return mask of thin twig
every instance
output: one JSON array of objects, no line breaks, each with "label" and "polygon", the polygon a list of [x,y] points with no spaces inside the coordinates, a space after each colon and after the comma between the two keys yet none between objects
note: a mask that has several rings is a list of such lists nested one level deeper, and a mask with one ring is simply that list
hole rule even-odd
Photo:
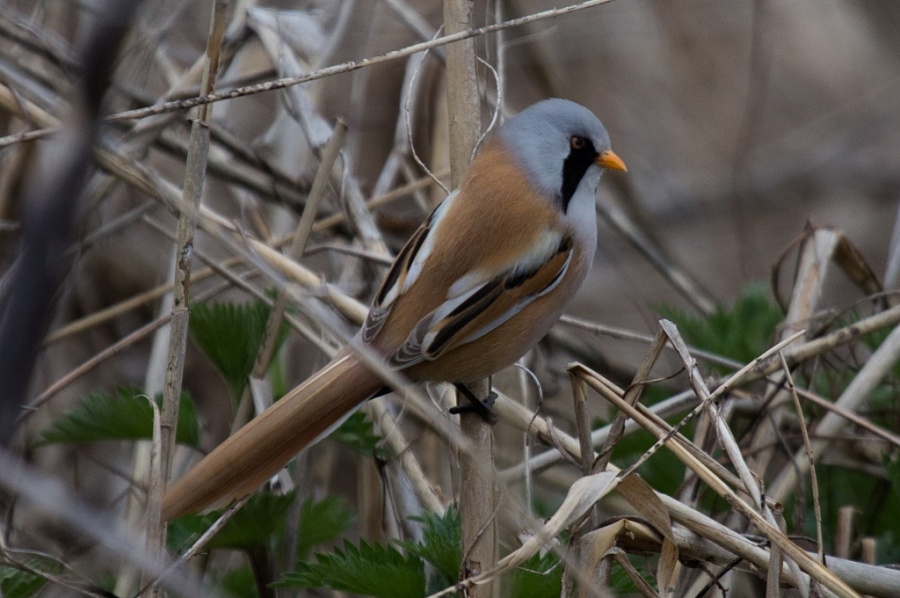
[{"label": "thin twig", "polygon": [[[657,492],[659,498],[674,521],[683,525],[691,531],[686,532],[676,525],[674,529],[677,538],[681,538],[690,546],[696,546],[700,543],[709,548],[717,544],[719,555],[736,555],[764,572],[768,567],[769,551],[761,547],[758,540],[747,538],[704,514],[685,505],[673,497]],[[894,590],[900,582],[900,573],[881,567],[865,567],[855,562],[829,558],[828,567],[860,592],[887,598],[892,598]],[[546,430],[548,425],[545,418],[533,414],[515,401],[508,399],[501,394],[494,407],[504,420],[524,431],[533,429]],[[579,446],[577,440],[560,431],[556,431],[557,440],[572,454],[580,459]],[[785,583],[796,584],[801,583],[789,569],[782,571],[782,579]],[[607,470],[623,473],[610,463]],[[682,546],[682,539],[677,543]],[[636,412],[634,416],[640,418]]]},{"label": "thin twig", "polygon": [[[847,411],[855,411],[867,401],[884,376],[888,374],[900,358],[900,326],[897,326],[870,357],[862,368],[836,401],[835,405]],[[805,472],[808,463],[802,450],[778,473],[769,490],[769,495],[782,502],[792,490],[797,482],[797,476]],[[846,425],[846,420],[833,412],[828,412],[815,427],[815,435],[827,437],[833,435]],[[814,440],[812,444],[814,458],[818,459],[828,444],[828,441]]]},{"label": "thin twig", "polygon": [[174,571],[197,555],[208,543],[246,503],[252,495],[247,495],[237,500],[225,510],[181,556],[167,567],[152,583],[155,587],[159,585]]},{"label": "thin twig", "polygon": [[[647,380],[666,343],[666,337],[661,330],[655,337],[651,345],[651,349],[646,354],[636,372],[631,384],[623,397],[629,404],[634,405],[638,402]],[[627,415],[619,412],[611,425],[609,434],[603,444],[595,467],[597,471],[604,471],[611,457],[612,451],[624,432]]]},{"label": "thin twig", "polygon": [[[111,116],[108,120],[113,121],[132,120],[169,112],[182,111],[198,106],[241,97],[283,89],[303,83],[353,71],[409,56],[423,51],[499,31],[504,29],[521,26],[541,20],[562,16],[608,3],[613,0],[590,0],[578,4],[561,8],[555,8],[499,23],[446,35],[430,41],[415,44],[374,57],[327,67],[311,73],[293,77],[288,77],[260,84],[246,86],[223,92],[208,94],[194,98],[172,101],[149,107],[122,112]],[[45,128],[0,138],[0,148],[10,145],[40,138],[56,132],[56,128]]]},{"label": "thin twig", "polygon": [[790,370],[782,353],[781,358],[783,364],[787,385],[792,397],[796,411],[810,470],[810,483],[812,487],[812,494],[816,525],[817,552],[821,563],[825,565],[822,523],[822,516],[818,483],[815,466],[815,459],[802,408]]},{"label": "thin twig", "polygon": [[[178,239],[176,247],[176,273],[173,295],[172,316],[160,428],[158,467],[152,468],[147,503],[148,549],[151,554],[161,554],[165,546],[166,524],[161,517],[162,497],[168,480],[175,440],[188,334],[190,288],[193,248],[197,209],[201,203],[209,144],[209,125],[212,110],[210,104],[200,107],[198,116],[192,125],[185,179],[183,201],[193,209],[181,212],[178,225]],[[211,11],[210,28],[206,51],[206,65],[201,86],[204,93],[213,93],[218,66],[222,39],[225,31],[228,0],[216,0]],[[152,587],[150,596],[159,596],[159,587]]]},{"label": "thin twig", "polygon": [[[287,257],[293,260],[299,260],[305,249],[314,223],[318,208],[327,188],[329,175],[342,147],[347,128],[345,123],[338,121],[334,128],[333,134],[322,154],[322,161],[315,177],[302,215],[287,253]],[[281,325],[287,304],[288,296],[284,289],[280,289],[268,318],[263,342],[258,353],[252,376],[259,379],[263,377],[271,364]]]},{"label": "thin twig", "polygon": [[[813,575],[824,585],[841,597],[850,598],[858,598],[858,594],[851,589],[845,582],[826,569],[819,563],[812,559],[785,535],[769,523],[766,518],[736,494],[720,477],[690,454],[681,443],[669,440],[666,444],[670,451],[689,467],[713,490],[760,530],[768,539],[779,546],[787,556],[797,562],[801,569],[809,575]],[[631,418],[642,418],[640,412],[629,404],[617,397],[610,397],[618,408],[626,412]],[[662,441],[672,434],[653,426],[647,429]],[[619,472],[619,476],[626,476],[632,469],[628,468]],[[591,386],[591,379],[586,377],[587,382]]]}]

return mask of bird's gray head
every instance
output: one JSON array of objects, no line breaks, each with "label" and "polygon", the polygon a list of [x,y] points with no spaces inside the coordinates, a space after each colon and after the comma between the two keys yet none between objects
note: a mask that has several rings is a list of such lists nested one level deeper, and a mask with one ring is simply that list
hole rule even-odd
[{"label": "bird's gray head", "polygon": [[588,109],[574,102],[562,99],[548,99],[532,105],[505,123],[498,132],[500,139],[513,154],[536,188],[552,197],[558,198],[564,211],[578,188],[583,185],[593,193],[604,168],[625,170],[624,163],[611,151],[609,136],[598,118]]}]

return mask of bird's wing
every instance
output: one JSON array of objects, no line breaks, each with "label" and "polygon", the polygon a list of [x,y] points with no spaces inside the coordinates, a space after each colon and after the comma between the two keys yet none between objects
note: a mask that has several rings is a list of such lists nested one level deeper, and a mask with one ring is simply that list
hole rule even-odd
[{"label": "bird's wing", "polygon": [[408,367],[424,360],[434,360],[454,348],[482,337],[507,321],[532,301],[549,292],[562,280],[571,261],[574,245],[571,237],[548,230],[515,265],[497,273],[472,272],[460,278],[452,285],[447,298],[439,307],[420,320],[407,337],[403,344],[389,360],[399,368]]},{"label": "bird's wing", "polygon": [[430,256],[434,239],[434,232],[443,215],[455,197],[457,192],[453,193],[441,202],[409,239],[395,259],[371,305],[369,313],[362,327],[361,338],[363,342],[370,343],[379,332],[390,313],[398,297],[404,294],[418,278],[426,259]]}]

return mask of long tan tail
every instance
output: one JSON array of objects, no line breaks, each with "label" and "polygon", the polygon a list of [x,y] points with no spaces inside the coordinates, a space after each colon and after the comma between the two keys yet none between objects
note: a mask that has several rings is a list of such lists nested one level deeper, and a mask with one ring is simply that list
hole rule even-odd
[{"label": "long tan tail", "polygon": [[239,498],[252,492],[278,471],[303,448],[309,444],[343,416],[376,391],[383,383],[352,355],[341,352],[334,360],[220,445],[166,491],[163,501],[162,518],[168,520],[208,507],[225,499]]}]

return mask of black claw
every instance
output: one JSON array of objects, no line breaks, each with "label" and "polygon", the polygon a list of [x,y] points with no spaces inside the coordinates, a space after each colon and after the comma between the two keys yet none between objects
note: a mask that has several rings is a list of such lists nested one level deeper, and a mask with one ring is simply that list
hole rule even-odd
[{"label": "black claw", "polygon": [[448,411],[452,414],[477,413],[487,424],[494,425],[499,419],[497,414],[492,408],[498,396],[495,392],[491,391],[485,399],[480,399],[473,394],[469,388],[462,384],[454,384],[459,391],[469,402],[469,404],[460,406],[451,407]]}]

